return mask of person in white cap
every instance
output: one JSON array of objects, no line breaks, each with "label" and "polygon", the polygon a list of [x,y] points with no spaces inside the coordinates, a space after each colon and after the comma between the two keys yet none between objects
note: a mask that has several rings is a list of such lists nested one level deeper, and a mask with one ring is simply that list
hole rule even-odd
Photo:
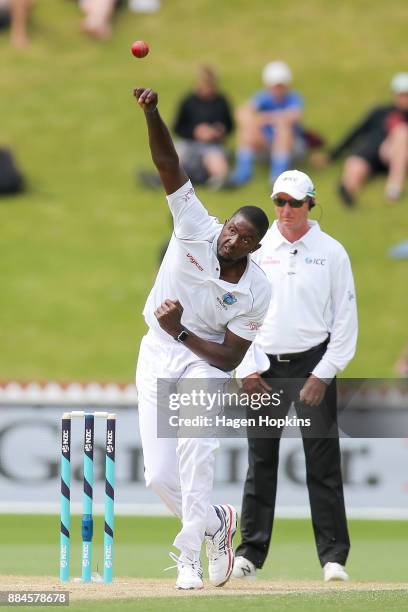
[{"label": "person in white cap", "polygon": [[262,79],[266,89],[257,93],[237,111],[237,140],[236,163],[235,168],[230,179],[230,186],[239,186],[249,181],[252,175],[256,154],[266,152],[270,157],[270,177],[271,183],[276,179],[278,175],[289,168],[296,148],[304,148],[300,123],[304,105],[301,96],[291,88],[292,74],[287,64],[282,61],[273,61],[265,66],[262,73]]},{"label": "person in white cap", "polygon": [[397,200],[401,197],[408,167],[408,72],[402,72],[395,75],[391,82],[391,90],[393,94],[393,99],[392,103],[376,107],[335,146],[329,151],[329,158],[334,161],[341,157],[344,153],[348,154],[345,162],[341,181],[338,188],[339,196],[346,205],[353,206],[359,192],[368,179],[374,175],[382,172],[387,174],[385,189],[385,195],[388,200],[393,201]]},{"label": "person in white cap", "polygon": [[[337,418],[336,374],[345,368],[354,355],[357,337],[357,312],[353,277],[349,257],[339,242],[321,230],[318,223],[309,219],[309,212],[315,204],[315,190],[310,177],[297,169],[280,174],[273,187],[272,197],[277,218],[267,233],[255,259],[266,274],[271,284],[272,296],[267,316],[252,346],[237,370],[237,377],[242,379],[243,389],[247,394],[281,392],[281,404],[267,412],[270,417],[285,418],[293,401],[298,417],[310,418],[312,429],[301,428],[306,464],[306,476],[317,552],[326,580],[344,580],[348,578],[345,568],[350,545],[344,503]],[[261,437],[248,437],[249,466],[244,490],[241,523],[242,542],[237,550],[233,573],[236,578],[254,577],[257,569],[262,567],[267,556],[273,527],[281,430],[266,438],[264,430]]]}]

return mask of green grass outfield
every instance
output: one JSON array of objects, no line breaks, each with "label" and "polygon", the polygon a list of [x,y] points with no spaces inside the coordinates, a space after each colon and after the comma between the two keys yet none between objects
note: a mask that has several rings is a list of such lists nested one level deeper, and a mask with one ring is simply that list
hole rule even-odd
[{"label": "green grass outfield", "polygon": [[[236,105],[260,86],[260,69],[273,58],[287,59],[294,71],[296,86],[306,97],[306,125],[318,128],[333,142],[370,106],[387,99],[390,76],[407,68],[406,0],[309,0],[224,0],[164,1],[161,11],[154,15],[133,15],[124,10],[118,15],[112,40],[102,45],[87,39],[79,32],[80,16],[75,2],[44,0],[37,3],[31,30],[31,46],[25,53],[10,49],[5,33],[0,36],[1,69],[0,142],[12,146],[28,176],[30,191],[22,198],[0,199],[0,313],[0,379],[132,379],[139,340],[145,328],[140,312],[154,276],[159,246],[169,232],[169,220],[163,196],[142,189],[134,182],[135,169],[150,166],[143,116],[130,97],[135,84],[151,85],[159,90],[164,118],[171,119],[177,99],[190,86],[198,63],[207,61],[218,69],[223,87]],[[388,261],[385,253],[391,245],[408,237],[408,197],[396,206],[387,206],[382,197],[383,179],[370,184],[354,213],[342,208],[333,190],[340,173],[340,165],[313,174],[324,213],[321,225],[344,243],[351,255],[357,284],[361,331],[358,355],[347,370],[349,376],[390,376],[398,354],[406,342],[407,262]],[[209,210],[223,219],[241,204],[254,202],[272,211],[265,168],[260,168],[254,181],[240,192],[218,194],[199,191]],[[136,37],[150,41],[152,52],[145,60],[134,60],[128,49]]]},{"label": "green grass outfield", "polygon": [[254,610],[312,612],[317,611],[343,611],[368,612],[390,610],[401,611],[406,610],[408,603],[408,595],[396,591],[383,593],[345,593],[311,594],[257,597],[245,596],[241,597],[192,599],[168,598],[164,600],[146,599],[137,601],[133,600],[105,601],[91,602],[71,603],[69,609],[78,612],[89,612],[97,609],[101,611],[125,611],[138,610],[160,612],[235,612],[239,610]]},{"label": "green grass outfield", "polygon": [[[0,574],[33,575],[58,575],[59,516],[20,515],[22,516],[0,515],[0,539],[2,553],[0,557]],[[406,552],[408,533],[408,521],[371,521],[349,520],[352,545],[348,566],[354,581],[408,581],[408,558]],[[172,549],[171,544],[178,531],[178,520],[165,517],[132,517],[116,516],[115,521],[115,574],[119,576],[168,578],[172,575],[162,573],[163,568],[173,564],[167,554]],[[322,574],[315,551],[311,522],[307,520],[277,519],[268,561],[259,576],[263,579],[302,579],[319,580]],[[72,575],[80,575],[80,517],[73,517],[72,531]],[[102,517],[96,517],[94,530],[95,560],[102,560]]]},{"label": "green grass outfield", "polygon": [[[367,593],[337,592],[244,597],[240,606],[237,598],[195,598],[193,604],[185,599],[162,599],[125,602],[109,601],[110,609],[117,609],[186,610],[205,610],[260,609],[292,609],[301,605],[301,610],[323,609],[378,610],[384,608],[403,611],[408,605],[408,592],[375,592]],[[0,522],[0,575],[33,576],[58,576],[59,516],[2,515]],[[352,546],[348,567],[352,580],[364,583],[390,583],[407,582],[408,566],[406,551],[408,523],[401,521],[364,521],[350,520],[350,531]],[[159,517],[116,517],[115,577],[154,578],[171,578],[176,572],[163,574],[163,568],[172,565],[168,552],[178,528],[176,519]],[[268,561],[259,576],[260,580],[282,581],[299,580],[321,581],[321,570],[316,557],[310,521],[302,520],[277,520]],[[80,575],[80,519],[75,516],[72,528],[72,576]],[[102,562],[102,519],[97,517],[94,534],[94,562]],[[72,602],[72,610],[89,610],[96,606],[95,602]],[[98,610],[109,603],[99,602]]]}]

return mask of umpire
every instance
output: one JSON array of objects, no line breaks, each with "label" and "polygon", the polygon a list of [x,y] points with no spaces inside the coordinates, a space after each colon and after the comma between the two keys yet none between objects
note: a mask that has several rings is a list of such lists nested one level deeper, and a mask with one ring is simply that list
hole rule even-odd
[{"label": "umpire", "polygon": [[[350,546],[344,503],[339,441],[337,431],[336,374],[345,368],[354,355],[357,337],[357,316],[354,283],[349,258],[342,245],[321,230],[318,223],[307,218],[315,203],[315,191],[311,179],[301,171],[293,170],[282,173],[274,184],[272,196],[275,205],[276,219],[266,235],[254,259],[266,273],[272,288],[272,297],[265,321],[255,341],[237,371],[237,376],[243,379],[243,388],[248,394],[271,391],[267,379],[304,379],[295,395],[285,391],[279,412],[287,413],[293,400],[298,416],[309,416],[318,421],[335,423],[334,435],[313,437],[302,434],[306,465],[306,474],[316,546],[325,581],[348,579],[345,567]],[[249,465],[244,491],[241,522],[242,542],[236,553],[233,575],[237,578],[254,577],[257,569],[263,566],[268,553],[274,519],[280,438],[248,438]]]}]

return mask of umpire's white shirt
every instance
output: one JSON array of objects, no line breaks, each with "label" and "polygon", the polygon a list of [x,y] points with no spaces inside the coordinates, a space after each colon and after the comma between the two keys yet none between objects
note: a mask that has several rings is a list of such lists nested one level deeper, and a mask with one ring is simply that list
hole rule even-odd
[{"label": "umpire's white shirt", "polygon": [[237,372],[238,377],[244,377],[253,372],[264,372],[270,365],[264,354],[281,354],[303,352],[323,342],[330,332],[330,340],[324,355],[313,371],[314,375],[322,379],[330,379],[345,368],[354,355],[357,341],[357,315],[354,282],[349,257],[341,244],[321,230],[317,222],[309,221],[310,228],[302,238],[293,243],[286,240],[275,221],[262,241],[262,247],[254,254],[254,258],[265,272],[271,284],[272,296],[268,312],[261,330]]},{"label": "umpire's white shirt", "polygon": [[215,218],[210,216],[196,195],[192,185],[189,181],[167,198],[174,221],[174,232],[152,289],[147,300],[143,313],[148,326],[166,340],[172,341],[169,335],[160,328],[154,312],[165,299],[179,300],[184,309],[181,322],[188,329],[202,338],[223,343],[226,327],[239,337],[253,341],[263,321],[270,302],[270,286],[265,274],[249,255],[246,270],[238,283],[232,284],[220,279],[220,266],[217,256],[217,240],[223,226]]}]

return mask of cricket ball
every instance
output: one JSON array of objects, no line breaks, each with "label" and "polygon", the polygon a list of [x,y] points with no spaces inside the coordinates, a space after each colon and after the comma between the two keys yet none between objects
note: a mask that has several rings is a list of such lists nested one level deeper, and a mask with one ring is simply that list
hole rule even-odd
[{"label": "cricket ball", "polygon": [[149,47],[148,43],[144,41],[138,40],[133,43],[131,47],[131,51],[133,55],[134,56],[138,58],[144,58],[149,52]]}]

